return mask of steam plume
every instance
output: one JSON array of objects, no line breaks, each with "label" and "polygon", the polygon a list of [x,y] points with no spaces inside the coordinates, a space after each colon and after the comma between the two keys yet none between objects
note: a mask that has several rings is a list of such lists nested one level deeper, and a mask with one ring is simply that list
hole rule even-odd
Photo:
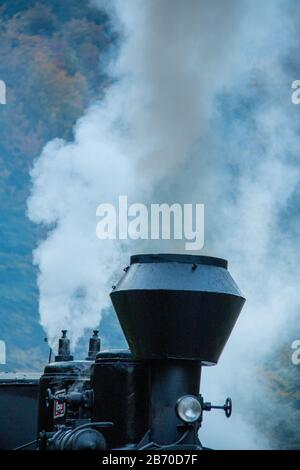
[{"label": "steam plume", "polygon": [[[114,14],[124,38],[118,58],[111,66],[111,73],[116,79],[115,85],[110,88],[103,102],[94,104],[78,122],[74,130],[74,142],[69,143],[57,140],[50,142],[36,162],[31,174],[33,182],[32,194],[28,202],[29,219],[49,227],[48,237],[36,249],[34,259],[40,270],[39,278],[41,322],[52,339],[62,326],[68,323],[74,345],[83,332],[84,328],[96,326],[100,319],[100,312],[107,304],[107,295],[113,274],[123,250],[119,243],[98,242],[95,235],[95,208],[102,202],[115,202],[119,194],[126,194],[132,202],[149,200],[153,185],[188,160],[190,150],[201,132],[208,124],[207,116],[213,92],[220,86],[220,79],[215,72],[217,65],[222,67],[222,75],[226,76],[229,65],[237,7],[231,2],[227,3],[230,13],[219,32],[221,47],[211,28],[222,15],[222,2],[218,0],[212,8],[205,2],[189,1],[188,9],[180,0],[171,2],[154,1],[143,4],[138,1],[128,2],[125,9],[122,2],[115,2]],[[128,262],[128,252],[124,258]]]}]

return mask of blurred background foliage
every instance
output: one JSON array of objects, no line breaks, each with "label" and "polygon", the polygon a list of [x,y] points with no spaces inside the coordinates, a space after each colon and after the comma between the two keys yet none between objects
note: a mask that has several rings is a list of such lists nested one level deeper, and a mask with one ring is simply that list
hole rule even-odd
[{"label": "blurred background foliage", "polygon": [[[10,0],[0,2],[0,79],[5,81],[7,88],[7,104],[0,107],[0,323],[0,338],[7,343],[7,366],[0,365],[0,370],[40,370],[48,354],[43,332],[38,322],[38,293],[36,283],[36,269],[32,264],[32,251],[36,245],[38,238],[43,236],[42,230],[30,223],[26,217],[26,201],[30,188],[29,172],[33,161],[40,153],[44,145],[50,140],[57,137],[67,139],[72,138],[72,127],[90,103],[101,98],[109,80],[102,72],[101,61],[116,38],[110,31],[106,14],[91,6],[88,0],[75,1],[45,0]],[[110,333],[105,336],[107,345],[122,343],[121,335],[117,328],[110,328],[113,319],[107,314],[103,328]],[[83,339],[82,348],[87,349]]]}]

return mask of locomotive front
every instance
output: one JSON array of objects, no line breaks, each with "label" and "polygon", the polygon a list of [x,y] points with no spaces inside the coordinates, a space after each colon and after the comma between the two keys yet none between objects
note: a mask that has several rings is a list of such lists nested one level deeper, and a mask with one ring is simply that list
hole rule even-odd
[{"label": "locomotive front", "polygon": [[63,352],[61,361],[48,365],[41,380],[40,395],[38,448],[44,450],[87,449],[91,450],[118,449],[203,449],[198,436],[204,412],[216,408],[224,409],[226,416],[230,417],[232,404],[229,397],[223,406],[214,406],[204,400],[200,392],[201,366],[216,365],[245,301],[237,286],[227,270],[227,261],[217,258],[202,256],[159,254],[158,255],[132,255],[130,265],[124,269],[125,273],[110,295],[114,307],[130,349],[126,351],[99,351],[95,358],[91,355],[87,361],[73,361],[68,350]]}]

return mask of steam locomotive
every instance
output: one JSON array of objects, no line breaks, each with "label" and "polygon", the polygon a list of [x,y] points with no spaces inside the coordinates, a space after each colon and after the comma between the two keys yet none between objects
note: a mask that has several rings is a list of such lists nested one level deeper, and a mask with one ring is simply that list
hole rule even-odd
[{"label": "steam locomotive", "polygon": [[223,406],[216,406],[206,401],[199,392],[202,366],[216,365],[245,301],[237,286],[227,270],[227,263],[224,259],[202,256],[166,254],[131,255],[130,265],[125,268],[121,279],[111,292],[110,297],[130,349],[101,351],[100,339],[96,330],[90,339],[88,355],[85,360],[75,360],[70,353],[70,344],[66,329],[62,332],[55,361],[47,364],[38,384],[37,432],[33,442],[25,442],[17,448],[33,447],[39,450],[95,450],[130,449],[135,450],[154,449],[195,450],[203,448],[198,436],[204,412],[214,409],[223,409],[227,417],[231,416],[232,404],[229,397]]}]

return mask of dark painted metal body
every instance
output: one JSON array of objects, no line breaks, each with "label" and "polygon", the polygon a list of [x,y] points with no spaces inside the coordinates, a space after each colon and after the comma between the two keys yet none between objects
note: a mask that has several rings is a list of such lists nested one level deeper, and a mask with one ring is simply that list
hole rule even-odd
[{"label": "dark painted metal body", "polygon": [[227,262],[221,259],[201,256],[177,255],[164,255],[137,255],[131,257],[131,265],[110,295],[123,330],[132,352],[138,359],[161,359],[165,358],[199,360],[204,364],[216,364],[228,339],[245,301],[227,269]]},{"label": "dark painted metal body", "polygon": [[56,425],[66,424],[68,418],[75,417],[68,415],[66,406],[58,404],[55,400],[47,400],[47,390],[50,389],[53,395],[72,391],[76,391],[80,392],[90,388],[90,379],[91,361],[68,361],[66,362],[57,362],[51,363],[46,366],[43,374],[40,380],[39,403],[39,415],[38,428],[39,432],[45,431],[50,432],[54,431]]},{"label": "dark painted metal body", "polygon": [[[20,374],[16,373],[0,373],[0,449],[3,450],[13,449],[19,446],[23,445],[36,439],[37,433],[38,401],[38,390],[40,374],[30,373],[26,373]],[[34,445],[28,448],[35,448]]]},{"label": "dark painted metal body", "polygon": [[129,351],[111,351],[98,353],[95,364],[92,367],[91,381],[94,392],[94,402],[93,421],[106,421],[113,422],[114,426],[111,430],[103,431],[109,448],[114,448],[137,443],[143,436],[148,429],[149,423],[149,367],[147,363],[134,359]]},{"label": "dark painted metal body", "polygon": [[[191,395],[198,396],[199,393],[201,368],[199,363],[195,361],[188,361],[173,360],[169,361],[152,361],[151,366],[151,380],[152,384],[150,402],[150,436],[149,440],[161,445],[169,444],[178,440],[184,431],[182,424],[183,424],[177,416],[175,410],[175,406],[179,398],[185,395]],[[185,443],[198,444],[198,438],[192,432]]]},{"label": "dark painted metal body", "polygon": [[[5,384],[0,381],[0,410],[2,414],[0,432],[0,448],[10,448],[24,444],[40,435],[39,449],[89,449],[140,448],[194,449],[201,448],[197,435],[202,419],[201,410],[209,410],[217,406],[206,403],[199,397],[201,366],[217,363],[245,300],[227,270],[227,261],[220,259],[200,256],[166,255],[139,255],[131,257],[131,264],[126,273],[110,295],[131,351],[111,351],[98,353],[95,361],[73,361],[70,352],[70,343],[64,330],[59,342],[57,362],[48,364],[40,380],[38,429],[36,429],[37,389],[38,383],[19,383],[15,380]],[[176,408],[177,400],[190,394],[201,408],[192,423],[181,414],[182,421],[177,417]],[[93,360],[100,345],[100,341],[95,331],[90,341],[88,358]]]},{"label": "dark painted metal body", "polygon": [[62,330],[62,336],[60,339],[59,337],[58,353],[55,357],[55,362],[73,361],[73,357],[70,353],[70,341],[67,337],[67,330]]},{"label": "dark painted metal body", "polygon": [[95,360],[97,355],[100,351],[101,345],[101,341],[98,335],[98,330],[93,330],[93,335],[89,340],[89,346],[88,355],[86,358],[86,360],[90,360],[94,361]]},{"label": "dark painted metal body", "polygon": [[149,432],[143,440],[158,445],[174,445],[182,435],[183,428],[187,434],[187,440],[183,442],[196,447],[200,445],[195,432],[201,423],[201,419],[193,426],[181,425],[175,411],[176,402],[180,397],[191,394],[197,397],[199,393],[201,365],[209,365],[216,364],[228,339],[245,301],[237,286],[227,270],[227,260],[202,256],[161,254],[159,255],[140,255],[132,256],[130,266],[125,269],[125,274],[110,295],[120,323],[134,357],[140,360],[151,361],[150,378],[150,413]]}]

